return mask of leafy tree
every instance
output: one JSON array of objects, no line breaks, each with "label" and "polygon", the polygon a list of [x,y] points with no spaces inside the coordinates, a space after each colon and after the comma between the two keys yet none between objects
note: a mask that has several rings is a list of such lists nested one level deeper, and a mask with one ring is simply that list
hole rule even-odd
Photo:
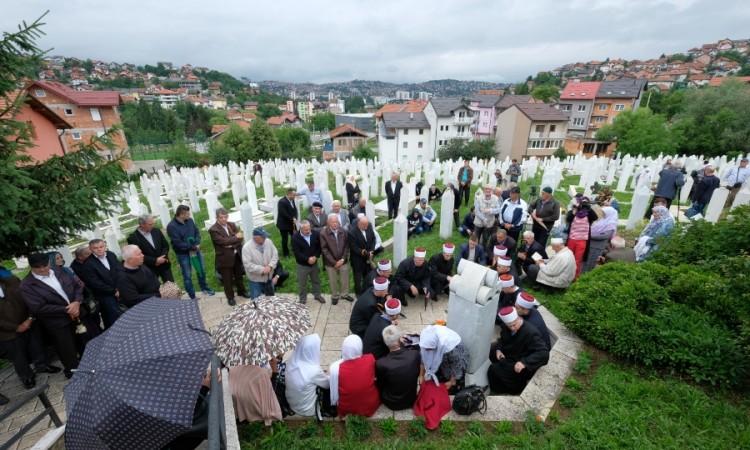
[{"label": "leafy tree", "polygon": [[644,96],[642,104],[652,110],[653,113],[662,115],[669,120],[682,110],[685,96],[686,90],[682,89],[675,89],[665,92],[658,89],[650,89]]},{"label": "leafy tree", "polygon": [[377,152],[373,149],[371,145],[361,144],[355,148],[352,153],[352,157],[358,159],[376,159],[378,156]]},{"label": "leafy tree", "polygon": [[667,59],[668,62],[691,62],[693,59],[692,55],[688,55],[680,53],[670,55]]},{"label": "leafy tree", "polygon": [[241,161],[270,159],[279,158],[281,155],[281,149],[278,141],[271,128],[263,121],[258,120],[254,120],[249,130],[251,154],[246,158],[238,152],[238,159]]},{"label": "leafy tree", "polygon": [[127,178],[118,160],[108,161],[100,156],[98,152],[112,146],[111,136],[120,131],[115,127],[105,135],[62,156],[55,156],[41,163],[34,163],[26,152],[34,145],[34,130],[30,124],[15,119],[25,101],[25,95],[18,95],[17,87],[33,77],[43,54],[36,44],[37,39],[43,34],[41,18],[30,24],[23,23],[15,33],[3,33],[0,45],[0,104],[6,105],[0,108],[0,193],[0,260],[23,255],[61,245],[81,231],[90,228],[101,219],[102,214],[111,213],[117,201],[115,197],[122,189],[122,183]]},{"label": "leafy tree", "polygon": [[302,158],[310,155],[311,143],[310,134],[303,129],[299,128],[284,127],[273,130],[280,147],[282,156],[285,156],[295,158]]},{"label": "leafy tree", "polygon": [[528,85],[525,81],[524,83],[520,83],[516,85],[514,91],[516,95],[528,95],[530,92]]},{"label": "leafy tree", "polygon": [[365,112],[365,105],[364,98],[360,96],[353,96],[345,99],[345,108],[348,113],[361,113]]},{"label": "leafy tree", "polygon": [[542,84],[536,86],[531,93],[534,98],[547,102],[558,99],[560,94],[559,88],[557,86],[550,84]]},{"label": "leafy tree", "polygon": [[[248,161],[254,159],[254,150],[252,145],[250,133],[235,124],[231,124],[227,130],[221,135],[220,140],[227,148],[231,150],[234,159],[238,161]],[[253,123],[257,123],[260,121],[256,121]]]},{"label": "leafy tree", "polygon": [[447,144],[441,147],[438,151],[438,158],[440,161],[478,158],[479,159],[489,159],[495,157],[495,148],[494,150],[495,141],[491,139],[487,140],[475,140],[467,143],[464,139],[451,139]]},{"label": "leafy tree", "polygon": [[281,110],[276,106],[272,104],[263,104],[258,106],[257,115],[259,118],[264,120],[270,117],[278,116],[281,114]]},{"label": "leafy tree", "polygon": [[187,168],[198,167],[207,164],[207,158],[196,151],[190,148],[183,142],[179,142],[173,146],[170,150],[169,156],[165,159],[166,163],[174,167],[178,168],[189,167]]},{"label": "leafy tree", "polygon": [[740,64],[747,62],[747,57],[735,50],[731,50],[727,51],[722,51],[717,54],[717,58],[723,57],[734,61]]},{"label": "leafy tree", "polygon": [[228,162],[236,159],[236,155],[233,149],[220,140],[212,141],[209,148],[208,153],[211,164],[223,165],[228,163]]},{"label": "leafy tree", "polygon": [[559,86],[561,83],[561,79],[558,77],[556,77],[549,72],[539,72],[534,79],[535,84],[538,85],[550,84]]},{"label": "leafy tree", "polygon": [[335,114],[328,112],[314,114],[306,126],[309,126],[309,128],[319,131],[324,130],[331,130],[335,128]]},{"label": "leafy tree", "polygon": [[654,156],[661,154],[673,154],[677,148],[677,138],[667,125],[663,116],[654,114],[647,108],[640,108],[634,111],[630,110],[620,113],[613,122],[600,128],[596,134],[596,139],[607,141],[616,140],[618,151],[624,154]]}]

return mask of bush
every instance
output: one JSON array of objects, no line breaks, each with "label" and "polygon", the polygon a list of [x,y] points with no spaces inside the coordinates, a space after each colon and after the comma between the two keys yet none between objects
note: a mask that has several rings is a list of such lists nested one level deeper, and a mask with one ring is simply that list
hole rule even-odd
[{"label": "bush", "polygon": [[[615,263],[606,265],[586,274],[566,292],[561,302],[560,315],[569,327],[594,345],[619,357],[654,368],[666,369],[675,374],[687,375],[697,382],[735,386],[743,382],[747,371],[747,352],[743,350],[738,334],[727,328],[715,311],[699,299],[700,295],[710,295],[704,291],[685,297],[686,304],[676,303],[677,295],[683,295],[684,286],[697,290],[695,283],[683,268],[672,269],[651,262],[642,264]],[[707,282],[710,276],[696,277],[697,282]],[[720,289],[712,281],[707,288]]]},{"label": "bush", "polygon": [[375,159],[379,156],[376,151],[374,151],[370,145],[361,144],[355,148],[352,152],[352,157],[356,159]]},{"label": "bush", "polygon": [[213,141],[210,146],[208,153],[211,163],[217,165],[226,165],[231,161],[236,159],[234,150],[222,142],[220,141]]},{"label": "bush", "polygon": [[208,158],[183,144],[177,144],[172,149],[169,155],[165,160],[168,165],[178,168],[186,167],[190,168],[203,166],[208,164]]}]

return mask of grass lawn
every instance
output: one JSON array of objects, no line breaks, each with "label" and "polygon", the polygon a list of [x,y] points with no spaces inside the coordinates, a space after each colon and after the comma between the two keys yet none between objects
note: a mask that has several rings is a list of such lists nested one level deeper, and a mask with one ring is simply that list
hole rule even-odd
[{"label": "grass lawn", "polygon": [[136,161],[147,160],[158,160],[165,159],[169,156],[171,152],[167,150],[145,151],[131,150],[130,154],[132,160]]}]

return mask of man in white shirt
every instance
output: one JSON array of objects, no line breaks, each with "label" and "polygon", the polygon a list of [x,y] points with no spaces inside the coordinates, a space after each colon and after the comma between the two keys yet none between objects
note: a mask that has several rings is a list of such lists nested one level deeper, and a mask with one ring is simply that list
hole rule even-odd
[{"label": "man in white shirt", "polygon": [[520,189],[516,186],[510,190],[510,198],[504,201],[501,207],[498,219],[501,226],[506,230],[508,234],[514,241],[518,242],[520,233],[522,230],[527,218],[527,205],[525,201],[520,198]]},{"label": "man in white shirt", "polygon": [[726,204],[727,206],[731,206],[737,193],[750,177],[750,167],[748,167],[748,158],[745,157],[740,160],[739,166],[734,167],[726,173],[722,180],[726,185],[730,192]]}]

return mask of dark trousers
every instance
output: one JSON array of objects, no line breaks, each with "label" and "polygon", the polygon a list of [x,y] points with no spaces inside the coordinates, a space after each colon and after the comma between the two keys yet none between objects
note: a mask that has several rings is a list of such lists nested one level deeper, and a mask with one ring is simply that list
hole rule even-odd
[{"label": "dark trousers", "polygon": [[57,354],[66,371],[69,371],[78,367],[78,359],[74,334],[74,325],[72,324],[60,327],[45,327],[46,332],[50,336]]},{"label": "dark trousers", "polygon": [[291,230],[278,230],[280,231],[282,252],[283,257],[288,257],[289,255],[289,251],[288,244],[290,237],[293,233],[293,231]]},{"label": "dark trousers", "polygon": [[493,343],[490,350],[490,360],[492,364],[488,370],[488,379],[490,386],[491,392],[498,393],[518,395],[522,392],[529,380],[534,374],[525,368],[521,373],[516,373],[514,369],[515,362],[507,359],[496,360],[497,343]]},{"label": "dark trousers", "polygon": [[101,310],[102,319],[105,329],[110,328],[119,317],[121,314],[117,300],[114,296],[101,296],[96,298],[97,301]]},{"label": "dark trousers", "polygon": [[391,199],[390,196],[387,200],[388,210],[388,219],[395,218],[397,217],[400,200],[400,198]]},{"label": "dark trousers", "polygon": [[[532,226],[532,231],[534,234],[534,240],[542,245],[543,248],[546,248],[546,244],[549,236],[549,231],[552,227],[554,223],[545,223],[546,229],[539,224],[535,220]],[[532,255],[528,255],[529,257]]]},{"label": "dark trousers", "polygon": [[464,206],[468,205],[469,201],[471,187],[470,183],[467,183],[467,184],[459,186],[459,200],[463,195],[464,201]]},{"label": "dark trousers", "polygon": [[453,218],[454,224],[453,222],[454,227],[458,228],[461,226],[461,222],[459,220],[459,210],[457,209],[455,209],[453,213]]},{"label": "dark trousers", "polygon": [[25,333],[16,333],[16,338],[6,341],[0,341],[0,357],[13,361],[15,371],[20,379],[24,380],[33,377],[34,373],[30,366],[30,362],[34,363],[35,368],[40,369],[48,365],[41,339],[39,325],[35,323]]},{"label": "dark trousers", "polygon": [[490,227],[483,227],[475,226],[475,234],[477,235],[479,244],[485,248],[492,237],[495,233],[498,225],[494,225]]},{"label": "dark trousers", "polygon": [[[516,242],[519,242],[519,237],[523,229],[523,225],[522,225],[518,227],[512,227],[509,229],[507,231],[508,236],[512,237]],[[508,255],[511,256],[513,255]]]},{"label": "dark trousers", "polygon": [[222,282],[225,295],[229,299],[234,298],[235,294],[233,287],[233,283],[237,290],[237,294],[243,297],[247,296],[246,288],[243,281],[244,269],[242,263],[240,254],[238,252],[235,256],[235,264],[231,267],[218,267],[217,269],[221,277]]},{"label": "dark trousers", "polygon": [[352,265],[352,271],[354,282],[355,292],[357,296],[361,295],[369,286],[364,285],[366,284],[367,275],[372,269],[368,267],[360,268],[356,268]]},{"label": "dark trousers", "polygon": [[162,281],[164,283],[168,281],[174,282],[174,278],[171,271],[171,264],[168,262],[158,266],[152,265],[154,266],[148,266]]}]

